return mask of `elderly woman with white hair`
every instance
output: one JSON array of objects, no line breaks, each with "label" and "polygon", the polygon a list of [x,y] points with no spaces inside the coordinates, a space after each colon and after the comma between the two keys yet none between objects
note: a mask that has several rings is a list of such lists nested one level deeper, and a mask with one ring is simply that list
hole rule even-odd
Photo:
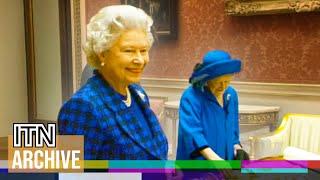
[{"label": "elderly woman with white hair", "polygon": [[149,57],[148,53],[153,41],[153,37],[150,31],[153,21],[143,10],[127,5],[117,5],[103,8],[96,15],[92,17],[87,27],[87,41],[85,47],[88,64],[95,69],[94,74],[62,107],[58,117],[59,133],[62,135],[84,135],[85,159],[101,159],[110,160],[117,159],[138,160],[136,159],[147,160],[151,159],[158,160],[162,160],[167,158],[168,145],[165,135],[155,115],[150,108],[148,97],[142,87],[137,84],[140,80],[142,72],[149,61]]},{"label": "elderly woman with white hair", "polygon": [[241,148],[239,137],[239,113],[238,96],[236,91],[233,87],[229,85],[234,74],[241,71],[241,61],[237,59],[232,59],[230,54],[221,50],[213,50],[205,54],[203,58],[203,62],[196,65],[190,79],[191,86],[185,90],[181,98],[179,110],[179,131],[178,140],[177,159],[184,160],[194,159],[203,160],[248,160],[250,156]]}]

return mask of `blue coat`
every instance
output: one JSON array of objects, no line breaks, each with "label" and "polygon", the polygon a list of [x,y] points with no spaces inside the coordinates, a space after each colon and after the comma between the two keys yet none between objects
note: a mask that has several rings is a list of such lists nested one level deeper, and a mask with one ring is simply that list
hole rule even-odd
[{"label": "blue coat", "polygon": [[200,155],[199,150],[209,147],[222,158],[226,160],[230,160],[234,159],[234,144],[240,144],[239,139],[238,103],[238,97],[236,91],[230,86],[226,89],[223,96],[224,100],[224,107],[221,107],[218,103],[214,95],[207,89],[203,91],[200,90],[191,86],[183,93],[180,103],[179,112],[179,123],[178,140],[177,159],[205,159]]},{"label": "blue coat", "polygon": [[123,103],[120,95],[114,90],[108,84],[97,72],[91,79],[64,104],[60,111],[58,118],[59,134],[64,135],[84,135],[84,149],[85,159],[99,159],[110,160],[123,159],[130,160],[167,159],[167,155],[168,149],[167,140],[163,132],[155,115],[150,108],[148,98],[142,87],[136,84],[129,85],[129,89],[133,98],[138,100],[138,103],[146,115],[146,119],[149,123],[152,134],[146,132],[139,121],[132,112],[129,112],[127,106]]}]

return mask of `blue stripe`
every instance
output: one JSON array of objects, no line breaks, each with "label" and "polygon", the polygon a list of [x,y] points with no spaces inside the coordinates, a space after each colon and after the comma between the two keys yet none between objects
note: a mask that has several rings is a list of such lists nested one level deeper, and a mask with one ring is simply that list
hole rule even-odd
[{"label": "blue stripe", "polygon": [[109,169],[122,169],[120,168],[127,169],[147,169],[151,168],[160,169],[174,169],[175,167],[175,161],[171,161],[153,160],[110,160],[109,163]]},{"label": "blue stripe", "polygon": [[0,173],[8,173],[8,169],[1,169],[0,167]]},{"label": "blue stripe", "polygon": [[241,171],[241,173],[308,173],[308,169],[306,168],[242,168]]}]

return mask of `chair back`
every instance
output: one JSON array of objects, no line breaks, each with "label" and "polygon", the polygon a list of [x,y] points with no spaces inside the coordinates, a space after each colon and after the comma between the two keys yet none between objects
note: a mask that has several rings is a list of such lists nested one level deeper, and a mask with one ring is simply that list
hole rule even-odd
[{"label": "chair back", "polygon": [[289,146],[291,146],[315,153],[320,154],[320,115],[307,115],[297,114],[293,114],[288,116],[290,122],[291,121],[290,125]]}]

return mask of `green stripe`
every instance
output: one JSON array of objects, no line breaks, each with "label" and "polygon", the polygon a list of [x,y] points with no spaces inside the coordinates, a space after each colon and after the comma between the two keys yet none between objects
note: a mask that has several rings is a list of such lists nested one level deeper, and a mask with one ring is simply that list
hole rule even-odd
[{"label": "green stripe", "polygon": [[241,168],[241,173],[308,173],[308,169],[306,168],[243,168],[242,170]]},{"label": "green stripe", "polygon": [[177,160],[176,163],[176,169],[240,169],[241,167],[241,161],[236,160],[228,161],[218,161],[200,160]]},{"label": "green stripe", "polygon": [[107,169],[108,167],[108,161],[106,160],[85,160],[84,163],[84,168],[87,169]]},{"label": "green stripe", "polygon": [[121,169],[121,168],[125,169],[126,168],[140,169],[147,168],[155,168],[160,169],[158,168],[181,169],[240,169],[241,167],[241,161],[217,161],[195,160],[181,160],[173,161],[141,160],[112,160],[110,161],[109,162],[109,168]]}]

